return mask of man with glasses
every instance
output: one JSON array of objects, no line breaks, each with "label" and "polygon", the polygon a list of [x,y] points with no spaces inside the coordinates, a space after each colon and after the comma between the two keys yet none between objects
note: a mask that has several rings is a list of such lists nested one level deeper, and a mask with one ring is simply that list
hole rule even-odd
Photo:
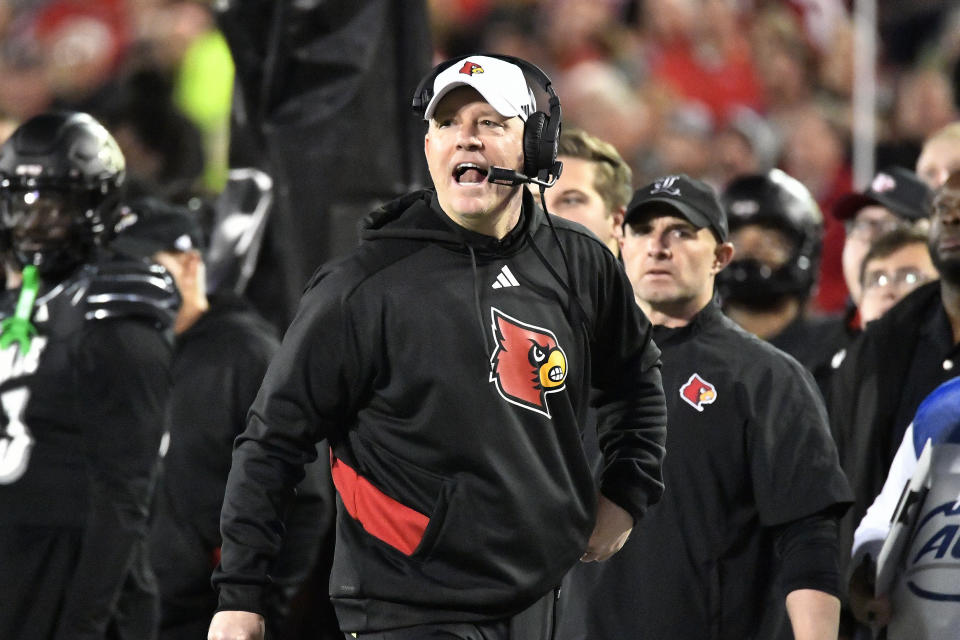
[{"label": "man with glasses", "polygon": [[915,227],[925,232],[928,213],[926,209],[932,191],[910,170],[899,167],[890,167],[879,171],[865,190],[848,194],[839,200],[834,210],[835,218],[846,221],[846,235],[842,256],[844,278],[850,295],[848,313],[851,327],[860,326],[853,317],[860,304],[862,292],[860,280],[863,260],[873,242],[882,235],[899,228]]},{"label": "man with glasses", "polygon": [[[862,305],[863,292],[864,260],[874,242],[886,234],[900,230],[915,230],[920,234],[920,241],[925,243],[925,234],[929,224],[927,206],[933,194],[914,172],[901,167],[887,167],[876,174],[868,187],[861,192],[851,192],[840,199],[834,208],[834,217],[845,222],[846,233],[842,254],[842,268],[849,295],[845,312],[837,321],[841,329],[831,334],[840,336],[832,356],[813,367],[814,374],[822,390],[829,389],[829,379],[843,362],[851,341],[858,335],[868,320],[864,320]],[[876,303],[882,299],[890,302],[887,296],[878,297],[874,291],[869,302],[869,320],[874,320],[912,289],[907,289],[880,310]],[[914,248],[912,258],[923,261]],[[887,255],[896,248],[890,247]]]},{"label": "man with glasses", "polygon": [[898,228],[879,237],[871,246],[862,262],[860,283],[862,292],[859,310],[860,320],[864,326],[880,317],[914,289],[928,281],[938,279],[938,274],[930,256],[925,235],[912,229]]}]

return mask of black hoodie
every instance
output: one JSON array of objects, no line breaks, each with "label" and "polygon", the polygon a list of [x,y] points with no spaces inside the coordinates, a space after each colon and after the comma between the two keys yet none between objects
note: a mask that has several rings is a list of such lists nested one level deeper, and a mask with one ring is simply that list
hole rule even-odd
[{"label": "black hoodie", "polygon": [[269,564],[279,545],[282,509],[320,438],[330,440],[339,514],[330,593],[344,631],[368,631],[421,624],[507,618],[551,590],[582,553],[595,521],[596,489],[580,443],[591,398],[596,406],[599,436],[605,459],[600,491],[639,519],[662,492],[661,471],[666,418],[658,351],[651,339],[651,325],[636,305],[629,282],[613,255],[581,226],[554,218],[555,233],[526,191],[520,223],[502,240],[470,232],[454,224],[439,208],[433,191],[420,191],[388,204],[365,221],[360,248],[347,258],[321,269],[313,278],[251,410],[247,429],[237,442],[222,515],[222,562],[213,579],[220,589],[220,610],[263,611],[260,600]]}]

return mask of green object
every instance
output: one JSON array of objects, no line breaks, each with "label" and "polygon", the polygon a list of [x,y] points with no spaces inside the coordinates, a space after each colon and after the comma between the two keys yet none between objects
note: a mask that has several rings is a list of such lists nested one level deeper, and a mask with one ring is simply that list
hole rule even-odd
[{"label": "green object", "polygon": [[176,80],[174,99],[184,114],[198,126],[203,136],[206,164],[203,180],[204,186],[213,193],[219,193],[226,183],[228,168],[229,126],[235,70],[233,59],[227,41],[218,30],[212,29],[194,40],[185,53]]},{"label": "green object", "polygon": [[22,272],[22,282],[21,289],[14,315],[4,319],[0,323],[0,349],[5,349],[15,343],[19,345],[21,354],[25,354],[29,351],[32,337],[38,333],[30,321],[39,286],[39,280],[36,265],[27,265]]}]

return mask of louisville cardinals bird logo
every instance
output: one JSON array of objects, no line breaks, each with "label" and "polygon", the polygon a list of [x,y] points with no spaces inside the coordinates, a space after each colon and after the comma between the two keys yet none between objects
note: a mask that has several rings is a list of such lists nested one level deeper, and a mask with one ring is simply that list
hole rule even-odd
[{"label": "louisville cardinals bird logo", "polygon": [[477,74],[484,73],[483,69],[480,65],[473,62],[468,61],[464,63],[464,64],[458,72],[465,75],[473,75]]},{"label": "louisville cardinals bird logo", "polygon": [[500,395],[509,402],[551,417],[545,395],[564,390],[567,373],[567,359],[554,334],[550,331],[521,322],[508,316],[497,309],[491,308],[492,329],[497,345],[491,357],[490,382],[494,382]]},{"label": "louisville cardinals bird logo", "polygon": [[695,372],[680,389],[680,394],[683,399],[699,412],[703,411],[703,405],[714,403],[717,397],[716,387],[702,378]]}]

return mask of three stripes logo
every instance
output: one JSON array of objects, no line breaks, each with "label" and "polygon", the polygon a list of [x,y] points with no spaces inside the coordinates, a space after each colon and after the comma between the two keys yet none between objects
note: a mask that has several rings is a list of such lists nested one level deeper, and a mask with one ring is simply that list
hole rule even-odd
[{"label": "three stripes logo", "polygon": [[520,286],[520,284],[507,265],[504,265],[501,269],[496,279],[492,284],[492,288],[495,289],[514,287]]}]

